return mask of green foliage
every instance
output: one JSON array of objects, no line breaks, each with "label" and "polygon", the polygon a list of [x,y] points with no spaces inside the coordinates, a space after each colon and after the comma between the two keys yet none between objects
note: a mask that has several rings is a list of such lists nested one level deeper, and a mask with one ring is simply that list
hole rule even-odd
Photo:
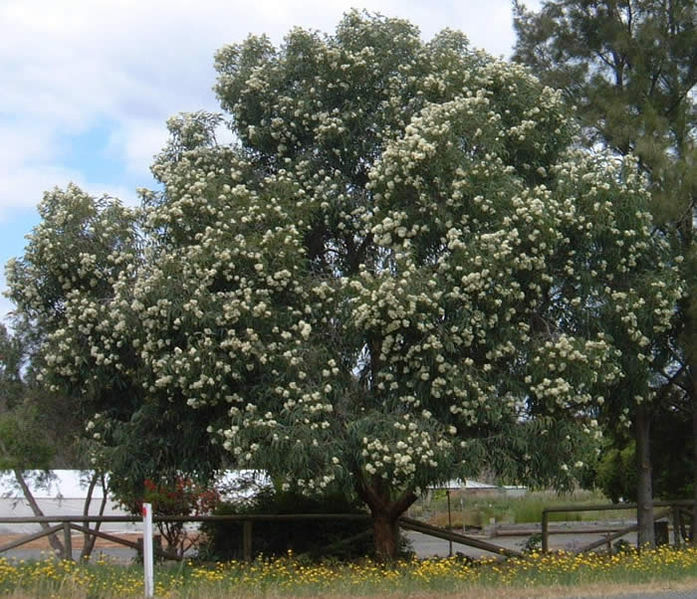
[{"label": "green foliage", "polygon": [[27,388],[21,376],[21,370],[25,352],[19,336],[11,334],[4,325],[0,325],[0,470],[25,469],[41,469],[47,467],[54,453],[41,429],[41,415],[36,405],[32,405],[27,399]]},{"label": "green foliage", "polygon": [[49,468],[55,451],[44,433],[44,427],[45,423],[41,422],[40,414],[37,406],[28,405],[24,404],[8,412],[0,413],[0,470],[13,470],[44,469]]},{"label": "green foliage", "polygon": [[[260,37],[223,49],[217,56],[218,93],[243,147],[216,147],[203,114],[182,117],[174,123],[172,147],[160,156],[154,168],[166,191],[150,201],[146,227],[160,250],[140,273],[128,299],[150,391],[159,401],[184,402],[199,411],[223,406],[211,429],[238,463],[277,472],[311,492],[338,485],[372,489],[394,501],[464,466],[475,470],[490,448],[510,436],[535,450],[531,455],[570,459],[577,434],[593,435],[592,403],[612,387],[630,402],[647,394],[652,339],[669,325],[674,294],[680,291],[663,242],[651,237],[642,182],[631,163],[567,151],[573,130],[558,96],[518,69],[469,50],[460,35],[448,31],[423,45],[413,27],[401,21],[350,13],[329,38],[294,29],[279,50]],[[542,459],[526,463],[526,473],[564,484],[576,459],[564,471]],[[556,453],[538,451],[561,413],[581,419],[555,442]],[[525,442],[515,429],[542,434]],[[181,136],[201,142],[194,148],[180,141]]]},{"label": "green foliage", "polygon": [[[658,498],[667,499],[692,498],[694,490],[693,473],[694,466],[693,451],[692,424],[683,414],[671,409],[663,412],[655,419],[651,433],[651,446],[654,496]],[[595,483],[612,501],[618,501],[620,497],[627,501],[636,501],[636,488],[637,480],[635,442],[622,438],[614,439],[613,445],[603,450],[597,468]]]},{"label": "green foliage", "polygon": [[603,142],[623,153],[634,151],[651,174],[660,194],[669,196],[674,208],[672,220],[679,218],[678,204],[687,209],[687,203],[696,190],[693,169],[687,168],[694,157],[694,106],[690,91],[697,84],[695,24],[697,20],[697,11],[692,0],[676,0],[668,3],[655,0],[632,0],[620,3],[608,0],[592,3],[575,0],[545,1],[538,13],[532,13],[517,1],[515,24],[518,35],[515,58],[533,68],[545,82],[561,89],[578,110],[584,124]]},{"label": "green foliage", "polygon": [[688,293],[680,305],[680,323],[673,332],[672,352],[657,364],[656,385],[672,386],[673,401],[695,386],[688,379],[695,376],[693,367],[696,346],[694,320],[695,277],[694,246],[694,199],[697,194],[695,127],[697,116],[693,92],[697,81],[697,9],[691,0],[660,1],[644,0],[587,2],[576,0],[545,1],[538,12],[527,11],[522,3],[516,2],[515,28],[518,34],[515,59],[529,66],[546,83],[561,89],[569,103],[575,105],[588,139],[624,155],[631,153],[638,156],[641,167],[650,177],[652,197],[651,210],[664,229],[676,231]]},{"label": "green foliage", "polygon": [[71,458],[81,461],[80,466],[95,467],[111,472],[115,497],[124,499],[140,492],[145,478],[172,477],[187,473],[206,479],[220,464],[220,459],[208,440],[208,433],[186,406],[183,414],[145,397],[138,361],[138,352],[129,331],[134,322],[125,307],[113,305],[119,289],[132,286],[135,272],[145,255],[138,227],[139,212],[128,209],[112,197],[93,198],[72,184],[64,190],[56,189],[46,194],[38,208],[43,221],[32,231],[24,256],[7,264],[7,273],[10,295],[17,307],[18,323],[28,339],[30,364],[34,372],[42,410],[52,414],[50,397],[62,394],[55,407],[63,416],[74,419],[72,431],[83,437],[80,455]]},{"label": "green foliage", "polygon": [[[141,515],[143,503],[151,503],[153,516],[198,516],[210,514],[220,504],[220,496],[216,490],[199,484],[188,478],[178,476],[171,480],[161,479],[154,481],[150,479],[145,479],[139,493],[129,496],[120,496],[119,500],[131,513]],[[173,522],[162,521],[157,523],[157,527],[167,544],[167,550],[176,552],[181,557],[195,542],[188,537],[184,522]]]},{"label": "green foliage", "polygon": [[0,323],[0,411],[14,408],[22,399],[24,387],[21,375],[22,363],[24,359],[24,352],[19,338],[15,335],[11,335],[5,326]]},{"label": "green foliage", "polygon": [[[86,402],[92,402],[92,412],[107,405],[112,411],[130,413],[128,402],[135,400],[137,385],[128,386],[132,363],[129,348],[112,338],[107,325],[124,326],[110,320],[108,302],[114,295],[114,288],[118,283],[127,284],[129,274],[135,266],[137,247],[134,216],[116,200],[107,197],[93,198],[72,184],[65,190],[56,189],[45,194],[39,206],[42,222],[32,231],[23,257],[9,262],[6,268],[10,297],[17,307],[16,313],[23,330],[30,330],[35,344],[29,357],[34,367],[44,369],[36,378],[50,390],[64,389],[69,393],[84,393]],[[87,335],[100,339],[100,351],[86,352],[84,341]]]},{"label": "green foliage", "polygon": [[[353,490],[382,521],[392,521],[430,484],[489,466],[563,487],[583,468],[574,452],[598,435],[597,411],[604,400],[633,405],[649,396],[653,360],[659,355],[681,286],[666,239],[653,234],[645,185],[634,161],[578,149],[562,97],[522,69],[469,49],[463,34],[445,30],[426,43],[408,22],[352,11],[328,37],[294,28],[279,49],[263,37],[251,37],[216,54],[217,92],[237,142],[220,146],[214,136],[219,117],[198,112],[170,120],[171,141],[152,166],[163,190],[144,193],[144,208],[136,215],[109,200],[96,201],[74,187],[45,196],[42,217],[23,258],[10,266],[8,279],[19,308],[41,326],[47,377],[54,383],[79,386],[101,415],[92,421],[93,437],[114,451],[101,454],[110,463],[127,465],[128,443],[148,462],[131,481],[157,466],[205,474],[225,461],[265,471],[307,494]],[[208,434],[214,443],[196,453]]]},{"label": "green foliage", "polygon": [[635,445],[632,441],[628,446],[621,450],[613,448],[607,449],[599,463],[597,468],[596,481],[599,487],[613,502],[623,501],[636,501],[637,483]]},{"label": "green foliage", "polygon": [[[301,554],[313,559],[353,559],[371,555],[374,549],[369,522],[363,521],[322,520],[254,521],[252,543],[254,553],[266,556],[285,556],[290,551],[297,556]],[[365,513],[356,501],[351,501],[342,495],[332,495],[311,498],[291,492],[279,492],[268,490],[258,494],[251,503],[239,505],[234,502],[220,505],[215,511],[215,515],[242,514],[360,514]],[[207,541],[199,549],[199,559],[222,561],[233,559],[242,559],[242,522],[217,522],[204,522],[201,528]]]},{"label": "green foliage", "polygon": [[[670,332],[670,340],[654,350],[651,403],[610,402],[602,412],[612,434],[619,427],[633,425],[639,454],[636,496],[641,506],[648,506],[652,492],[648,453],[648,424],[665,403],[697,410],[696,384],[697,329],[694,322],[697,274],[694,252],[695,198],[697,194],[695,127],[697,119],[694,91],[697,80],[697,7],[692,0],[640,0],[614,1],[557,0],[544,2],[538,13],[529,11],[519,2],[515,1],[515,25],[518,35],[515,59],[530,66],[544,82],[559,87],[569,103],[576,106],[587,141],[597,147],[605,147],[620,155],[635,155],[650,184],[652,196],[651,209],[663,231],[668,232],[674,241],[676,260],[686,284],[686,292],[677,305],[675,326]],[[653,543],[650,507],[639,510],[640,542]]]},{"label": "green foliage", "polygon": [[0,469],[40,470],[52,467],[79,467],[84,465],[77,454],[76,438],[79,434],[79,419],[74,412],[75,402],[55,393],[49,392],[36,381],[34,365],[27,363],[31,342],[20,322],[16,322],[12,333],[0,324]]}]

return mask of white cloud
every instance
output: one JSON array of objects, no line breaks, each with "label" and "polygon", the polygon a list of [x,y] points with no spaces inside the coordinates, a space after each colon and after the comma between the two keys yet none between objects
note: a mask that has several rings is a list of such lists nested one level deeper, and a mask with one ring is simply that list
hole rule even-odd
[{"label": "white cloud", "polygon": [[137,205],[137,196],[135,190],[127,186],[111,182],[93,181],[87,179],[84,173],[76,170],[48,164],[26,165],[13,169],[0,168],[0,222],[12,215],[14,209],[34,206],[41,200],[44,192],[55,187],[65,188],[70,182],[74,183],[90,194],[97,196],[107,194],[118,198],[127,205]]},{"label": "white cloud", "polygon": [[[420,26],[425,38],[445,27],[459,28],[469,34],[474,46],[484,45],[495,54],[508,53],[512,40],[510,0],[480,0],[442,1],[429,4],[413,0],[309,0],[303,3],[258,0],[253,2],[158,0],[145,1],[125,0],[73,0],[65,3],[45,0],[6,0],[0,6],[0,22],[4,23],[0,47],[0,69],[3,73],[3,96],[0,102],[0,114],[22,115],[14,125],[9,140],[15,166],[21,165],[11,188],[30,177],[39,152],[42,166],[49,165],[39,178],[42,182],[61,171],[61,158],[55,143],[58,133],[79,134],[104,118],[117,126],[110,141],[111,159],[125,162],[129,172],[145,174],[151,159],[166,138],[165,123],[167,117],[180,111],[218,108],[211,89],[215,76],[212,66],[213,52],[224,44],[243,40],[249,32],[268,33],[277,44],[293,24],[331,32],[342,14],[352,6],[407,18]],[[10,192],[0,198],[1,205],[22,205],[31,201],[27,196]],[[24,131],[26,138],[15,143]]]},{"label": "white cloud", "polygon": [[153,156],[162,148],[167,141],[168,135],[165,123],[161,123],[142,119],[127,119],[122,122],[120,127],[112,133],[108,143],[108,154],[124,162],[127,170],[135,176],[145,180],[149,178],[149,168],[153,160]]},{"label": "white cloud", "polygon": [[[212,55],[223,45],[242,41],[249,33],[266,33],[277,45],[293,25],[332,32],[343,13],[353,7],[404,18],[418,25],[426,40],[445,27],[464,30],[475,47],[484,47],[495,55],[508,55],[513,39],[509,0],[433,0],[307,0],[301,3],[277,0],[230,1],[226,0],[66,0],[3,0],[0,4],[0,70],[3,74],[0,115],[0,221],[12,219],[16,209],[36,205],[45,190],[73,181],[95,196],[105,192],[135,204],[135,185],[150,185],[149,165],[166,140],[166,118],[181,111],[219,110],[211,88],[215,79]],[[98,173],[66,159],[65,143],[102,125],[108,123],[98,154],[115,165],[113,177],[108,177],[108,167]],[[5,299],[0,299],[0,314],[9,306]],[[534,0],[527,4],[536,9],[540,2]]]}]

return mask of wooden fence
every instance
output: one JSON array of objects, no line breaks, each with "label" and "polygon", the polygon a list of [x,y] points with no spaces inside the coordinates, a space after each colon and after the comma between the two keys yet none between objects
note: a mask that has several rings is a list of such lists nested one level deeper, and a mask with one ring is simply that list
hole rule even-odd
[{"label": "wooden fence", "polygon": [[[109,523],[140,523],[143,519],[133,516],[69,516],[21,517],[0,517],[0,524],[17,524],[36,523],[46,527],[38,532],[26,535],[0,546],[0,554],[46,536],[63,532],[65,557],[72,560],[72,531],[83,533],[134,549],[140,550],[140,544],[109,533],[95,530],[84,525],[92,522]],[[242,522],[242,552],[245,560],[250,562],[253,557],[253,522],[296,521],[347,520],[365,523],[366,527],[371,527],[371,517],[366,514],[250,514],[246,515],[222,515],[173,517],[153,516],[153,522]],[[401,528],[468,546],[507,557],[520,556],[520,552],[450,530],[433,526],[423,522],[404,517],[398,521]],[[155,552],[159,558],[181,560],[182,556],[167,551],[155,545]]]},{"label": "wooden fence", "polygon": [[[695,509],[695,500],[673,500],[671,501],[654,501],[654,508],[663,508],[655,511],[654,518],[654,523],[665,522],[665,542],[669,542],[667,520],[671,520],[673,527],[674,543],[678,548],[682,542],[684,534],[684,516]],[[549,552],[549,536],[555,532],[569,534],[569,530],[555,531],[550,530],[550,513],[574,513],[594,511],[637,510],[637,504],[631,503],[614,504],[584,505],[585,506],[572,505],[556,506],[543,509],[541,525],[541,532],[542,538],[541,543],[543,552]],[[585,545],[575,552],[579,553],[590,551],[607,544],[611,549],[611,543],[626,535],[638,531],[638,524],[632,524],[631,526],[620,528],[607,528],[602,531],[607,533],[604,538]],[[574,531],[581,534],[585,531]],[[598,530],[585,532],[599,532]]]},{"label": "wooden fence", "polygon": [[[142,545],[114,534],[90,528],[88,523],[140,523],[143,519],[133,516],[89,516],[67,515],[62,516],[28,517],[0,517],[0,524],[41,524],[42,530],[26,535],[0,546],[0,554],[46,536],[63,533],[65,559],[72,559],[72,531],[106,540],[139,551]],[[153,516],[153,522],[179,522],[183,523],[204,522],[238,522],[242,524],[242,553],[245,560],[250,561],[253,557],[253,526],[255,522],[346,520],[362,523],[369,529],[371,520],[368,514],[247,514],[235,515],[184,516]],[[558,533],[606,533],[603,538],[583,546],[577,552],[590,551],[604,545],[611,547],[611,542],[637,530],[637,524],[626,527],[571,531],[567,529],[554,531],[550,527],[550,514],[555,513],[620,510],[636,510],[637,504],[604,504],[584,506],[572,505],[548,507],[543,510],[540,527],[542,551],[548,552],[550,535]],[[455,543],[507,557],[521,557],[521,552],[451,530],[434,526],[414,519],[403,517],[398,520],[401,528],[448,541]],[[665,528],[667,532],[667,519],[672,520],[675,546],[679,546],[684,536],[684,519],[686,514],[695,507],[695,502],[689,500],[656,501],[653,506],[658,508],[655,518],[657,522],[666,522]],[[156,545],[155,552],[159,558],[181,560],[182,556],[168,551]],[[518,530],[517,536],[526,535]]]}]

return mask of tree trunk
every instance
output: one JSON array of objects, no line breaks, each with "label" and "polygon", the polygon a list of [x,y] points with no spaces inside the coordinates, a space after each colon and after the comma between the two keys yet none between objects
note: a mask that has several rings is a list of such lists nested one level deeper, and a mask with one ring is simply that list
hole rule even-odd
[{"label": "tree trunk", "polygon": [[653,501],[652,488],[652,471],[650,453],[650,415],[648,407],[643,404],[638,407],[635,422],[635,433],[638,475],[637,490],[637,503],[638,545],[640,549],[647,547],[651,548],[655,546]]},{"label": "tree trunk", "polygon": [[399,548],[399,534],[398,517],[393,517],[389,514],[377,514],[373,513],[373,529],[375,549],[377,559],[387,563],[395,561],[397,557]]},{"label": "tree trunk", "polygon": [[[24,478],[22,471],[19,469],[13,469],[14,476],[21,489],[26,500],[29,504],[35,516],[43,518],[44,514],[32,494]],[[51,546],[60,558],[66,557],[64,545],[57,536],[56,534],[51,534],[47,536]],[[41,528],[45,530],[51,527],[45,521],[40,523]]]},{"label": "tree trunk", "polygon": [[[103,516],[108,498],[107,487],[105,481],[104,474],[95,471],[90,481],[85,501],[83,507],[83,515],[88,516],[94,490],[98,482],[101,484],[102,492],[103,493],[99,508],[98,515]],[[97,537],[88,533],[84,533],[83,540],[83,548],[80,554],[80,561],[84,562],[88,561],[94,548]],[[99,531],[102,523],[97,520],[91,528],[95,531]],[[90,529],[90,524],[86,522],[86,526]]]},{"label": "tree trunk", "polygon": [[361,472],[356,475],[357,484],[356,489],[357,493],[370,508],[373,521],[374,542],[376,558],[381,561],[388,563],[393,562],[397,559],[399,547],[399,529],[398,522],[399,518],[418,497],[410,490],[404,492],[395,499],[390,498],[390,490],[382,479],[375,476],[371,482],[366,482]]},{"label": "tree trunk", "polygon": [[692,392],[690,395],[690,404],[692,408],[692,498],[695,503],[692,507],[692,524],[690,527],[690,542],[693,546],[697,546],[697,380],[692,373],[696,371],[690,367],[690,375]]}]

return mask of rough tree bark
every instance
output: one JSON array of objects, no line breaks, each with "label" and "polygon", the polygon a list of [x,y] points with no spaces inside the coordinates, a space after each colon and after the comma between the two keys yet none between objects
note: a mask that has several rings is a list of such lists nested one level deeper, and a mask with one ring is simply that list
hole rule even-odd
[{"label": "rough tree bark", "polygon": [[638,548],[655,547],[653,498],[652,491],[652,472],[650,452],[650,411],[648,406],[640,405],[637,410],[635,421],[635,436],[637,452],[638,483],[637,490],[637,504]]},{"label": "rough tree bark", "polygon": [[370,509],[372,518],[375,549],[377,559],[387,563],[394,562],[397,558],[399,547],[399,530],[398,521],[400,517],[418,497],[411,491],[405,491],[395,499],[392,498],[382,479],[375,479],[366,483],[359,475],[358,479],[357,492]]},{"label": "rough tree bark", "polygon": [[396,560],[398,554],[399,544],[399,527],[397,521],[399,516],[393,517],[389,512],[385,513],[373,513],[373,531],[376,554],[381,561],[388,562]]}]

